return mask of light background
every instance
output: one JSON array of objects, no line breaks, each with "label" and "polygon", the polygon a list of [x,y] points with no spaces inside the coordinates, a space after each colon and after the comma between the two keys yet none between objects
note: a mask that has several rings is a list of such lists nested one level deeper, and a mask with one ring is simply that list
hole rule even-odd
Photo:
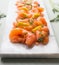
[{"label": "light background", "polygon": [[[59,65],[59,63],[55,64],[57,63],[52,63],[54,64],[51,63],[47,64],[49,63],[39,63],[41,62],[36,63],[32,62],[34,63],[14,63],[16,64],[12,63],[2,63],[1,61],[1,57],[0,59],[0,65],[40,65],[38,64],[43,65],[50,65],[50,64],[55,65]],[[10,0],[0,0],[0,11],[6,14],[7,14],[8,6],[8,4]],[[53,27],[56,38],[58,42],[59,45],[59,22],[53,22],[55,23],[51,23]],[[57,60],[56,59],[56,61],[57,61]]]}]

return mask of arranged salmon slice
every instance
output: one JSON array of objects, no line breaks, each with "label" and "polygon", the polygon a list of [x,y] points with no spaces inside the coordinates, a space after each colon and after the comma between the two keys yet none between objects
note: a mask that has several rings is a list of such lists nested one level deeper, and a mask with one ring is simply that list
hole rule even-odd
[{"label": "arranged salmon slice", "polygon": [[49,30],[47,25],[47,21],[45,20],[43,12],[44,12],[44,7],[43,9],[37,1],[36,1],[32,3],[31,2],[27,2],[27,0],[20,3],[18,0],[16,4],[17,11],[17,15],[16,20],[17,21],[13,22],[13,27],[11,31],[10,29],[9,38],[12,43],[18,43],[28,45],[26,46],[31,47],[35,45],[35,44],[39,45],[37,44],[43,44],[44,45],[48,44],[49,40]]}]

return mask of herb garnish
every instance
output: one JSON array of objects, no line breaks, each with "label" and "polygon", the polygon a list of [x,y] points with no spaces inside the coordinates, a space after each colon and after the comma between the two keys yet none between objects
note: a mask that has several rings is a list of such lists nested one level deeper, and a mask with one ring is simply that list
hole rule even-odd
[{"label": "herb garnish", "polygon": [[59,19],[59,15],[57,15],[57,17],[49,21],[52,22],[57,21],[58,23]]},{"label": "herb garnish", "polygon": [[4,14],[0,14],[0,19],[6,17],[6,15]]},{"label": "herb garnish", "polygon": [[37,41],[39,42],[43,42],[44,37],[40,37]]},{"label": "herb garnish", "polygon": [[54,14],[55,12],[59,12],[59,10],[54,8],[53,9]]}]

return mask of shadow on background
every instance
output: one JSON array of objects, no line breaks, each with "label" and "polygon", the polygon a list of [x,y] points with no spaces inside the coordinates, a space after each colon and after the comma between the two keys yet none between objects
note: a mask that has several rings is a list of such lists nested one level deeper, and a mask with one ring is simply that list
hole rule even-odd
[{"label": "shadow on background", "polygon": [[46,58],[37,58],[39,59],[35,58],[25,58],[27,59],[23,58],[1,58],[1,61],[4,63],[59,63],[59,59],[57,58],[48,58],[50,59]]}]

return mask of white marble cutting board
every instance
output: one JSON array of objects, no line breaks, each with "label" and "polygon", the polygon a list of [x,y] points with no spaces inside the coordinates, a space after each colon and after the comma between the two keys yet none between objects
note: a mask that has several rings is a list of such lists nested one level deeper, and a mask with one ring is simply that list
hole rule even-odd
[{"label": "white marble cutting board", "polygon": [[[5,25],[5,30],[3,40],[0,47],[1,47],[0,50],[0,54],[6,54],[4,55],[9,54],[9,55],[12,54],[17,54],[21,55],[22,53],[22,55],[26,54],[24,55],[31,54],[29,55],[33,54],[32,55],[37,54],[41,55],[39,54],[53,54],[58,52],[58,46],[53,32],[51,25],[47,16],[46,10],[45,12],[44,12],[46,20],[47,21],[50,33],[49,42],[47,45],[42,45],[34,46],[34,47],[30,49],[26,48],[26,46],[18,44],[12,44],[9,40],[9,33],[12,28],[12,24],[14,20],[15,22],[16,15],[15,11],[16,12],[15,2],[18,0],[10,0],[9,6],[8,8],[8,12],[7,16],[8,14]],[[37,0],[41,5],[43,8],[44,6],[42,2],[42,0]]]}]

